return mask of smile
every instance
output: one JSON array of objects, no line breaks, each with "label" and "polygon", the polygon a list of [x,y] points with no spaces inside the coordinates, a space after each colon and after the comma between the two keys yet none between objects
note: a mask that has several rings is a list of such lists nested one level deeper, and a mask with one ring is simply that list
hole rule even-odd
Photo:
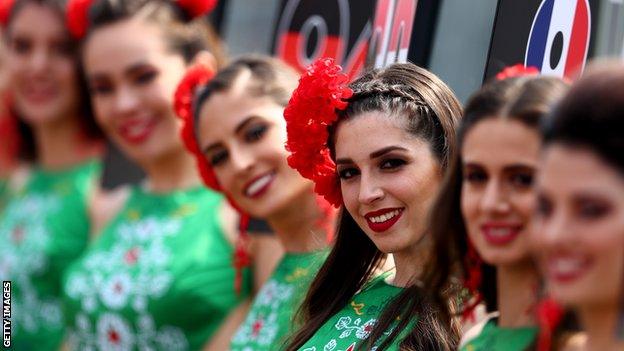
[{"label": "smile", "polygon": [[486,241],[492,245],[500,246],[505,245],[515,240],[515,239],[520,233],[523,225],[518,225],[499,223],[489,223],[481,226],[481,230],[483,234]]},{"label": "smile", "polygon": [[275,178],[275,174],[276,173],[272,172],[258,177],[254,179],[247,184],[244,189],[244,195],[251,198],[257,198],[264,194],[268,190],[272,183]]},{"label": "smile", "polygon": [[383,232],[389,229],[401,218],[404,208],[395,208],[393,209],[384,209],[367,213],[365,216],[368,225],[370,229],[376,232]]}]

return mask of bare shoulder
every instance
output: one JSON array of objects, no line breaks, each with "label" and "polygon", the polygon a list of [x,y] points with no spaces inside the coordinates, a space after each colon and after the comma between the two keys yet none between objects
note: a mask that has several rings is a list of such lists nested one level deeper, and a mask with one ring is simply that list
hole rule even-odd
[{"label": "bare shoulder", "polygon": [[89,206],[89,213],[91,221],[91,234],[92,238],[97,236],[108,223],[121,211],[129,196],[130,192],[130,186],[121,186],[112,190],[107,190],[100,187],[95,188],[90,199]]}]

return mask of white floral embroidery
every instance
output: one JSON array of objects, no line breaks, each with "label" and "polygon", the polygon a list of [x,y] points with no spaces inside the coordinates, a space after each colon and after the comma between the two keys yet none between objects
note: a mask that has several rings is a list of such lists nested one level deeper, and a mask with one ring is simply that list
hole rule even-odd
[{"label": "white floral embroidery", "polygon": [[[278,332],[278,322],[279,312],[283,304],[289,301],[294,293],[294,287],[289,284],[282,284],[271,278],[260,290],[254,302],[254,307],[246,318],[244,323],[237,331],[232,340],[233,344],[246,344],[253,341],[259,345],[263,345],[267,346],[273,344]],[[266,312],[264,316],[255,311],[256,308]]]},{"label": "white floral embroidery", "polygon": [[63,323],[62,313],[59,299],[39,296],[33,281],[34,277],[46,274],[49,268],[48,254],[46,250],[50,246],[51,233],[46,220],[48,215],[58,212],[61,208],[61,200],[55,193],[45,195],[28,195],[9,203],[5,208],[0,223],[0,279],[13,281],[15,285],[19,287],[19,293],[13,296],[13,304],[12,315],[14,331],[20,328],[32,333],[36,333],[42,328],[60,328]]},{"label": "white floral embroidery", "polygon": [[188,349],[188,342],[184,333],[180,328],[165,325],[158,329],[147,309],[149,300],[159,298],[167,293],[173,281],[169,266],[172,255],[164,240],[176,234],[181,226],[181,219],[177,218],[160,219],[155,217],[148,217],[138,220],[130,220],[119,225],[115,242],[109,250],[89,253],[84,259],[83,269],[72,273],[68,279],[67,293],[71,298],[79,300],[85,314],[96,313],[99,307],[111,311],[120,311],[130,308],[137,316],[136,321],[127,321],[120,315],[108,312],[100,316],[96,323],[97,331],[92,331],[86,315],[77,315],[75,325],[71,333],[76,349],[95,347],[105,350],[121,351],[126,349],[175,351]]}]

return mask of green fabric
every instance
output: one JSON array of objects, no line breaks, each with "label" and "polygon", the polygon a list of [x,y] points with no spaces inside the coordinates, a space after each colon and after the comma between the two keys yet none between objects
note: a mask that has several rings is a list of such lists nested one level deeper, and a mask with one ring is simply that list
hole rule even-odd
[{"label": "green fabric", "polygon": [[230,349],[234,351],[244,351],[248,350],[259,351],[270,351],[279,349],[293,330],[292,320],[307,291],[312,280],[327,256],[328,250],[299,254],[287,253],[278,264],[271,276],[259,291],[245,320],[233,337]]},{"label": "green fabric", "polygon": [[460,351],[495,351],[499,350],[510,351],[524,351],[533,343],[537,335],[538,327],[508,328],[502,328],[498,327],[495,320],[490,320],[483,328],[479,335],[465,344]]},{"label": "green fabric", "polygon": [[64,287],[70,348],[76,350],[199,350],[211,337],[231,310],[249,295],[251,274],[245,270],[244,287],[239,295],[234,291],[235,271],[233,264],[233,247],[226,239],[220,227],[217,212],[224,198],[202,187],[165,194],[152,194],[135,186],[125,206],[87,250],[84,256],[69,268],[64,280]]},{"label": "green fabric", "polygon": [[0,211],[2,211],[5,205],[9,199],[9,188],[8,183],[9,183],[7,179],[0,179]]},{"label": "green fabric", "polygon": [[32,170],[24,186],[11,192],[0,220],[0,279],[12,281],[12,345],[14,350],[54,350],[59,346],[64,334],[61,300],[61,279],[63,271],[84,251],[89,239],[89,222],[86,202],[101,168],[100,162],[92,161],[67,170],[51,172],[36,168]]},{"label": "green fabric", "polygon": [[[355,347],[369,336],[382,312],[389,302],[401,292],[402,288],[390,285],[384,281],[387,275],[382,275],[370,281],[370,283],[352,298],[349,304],[325,323],[299,350],[304,351],[353,351]],[[397,336],[386,350],[399,350],[399,345],[402,338]]]}]

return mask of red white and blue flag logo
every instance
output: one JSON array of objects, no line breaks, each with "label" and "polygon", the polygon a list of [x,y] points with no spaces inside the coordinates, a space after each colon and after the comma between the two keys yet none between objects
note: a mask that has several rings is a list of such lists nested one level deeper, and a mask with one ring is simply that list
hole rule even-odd
[{"label": "red white and blue flag logo", "polygon": [[545,75],[551,75],[560,77],[575,78],[582,72],[587,56],[590,39],[591,21],[591,12],[588,0],[543,0],[534,18],[530,33],[525,56],[525,65],[537,67]]}]

